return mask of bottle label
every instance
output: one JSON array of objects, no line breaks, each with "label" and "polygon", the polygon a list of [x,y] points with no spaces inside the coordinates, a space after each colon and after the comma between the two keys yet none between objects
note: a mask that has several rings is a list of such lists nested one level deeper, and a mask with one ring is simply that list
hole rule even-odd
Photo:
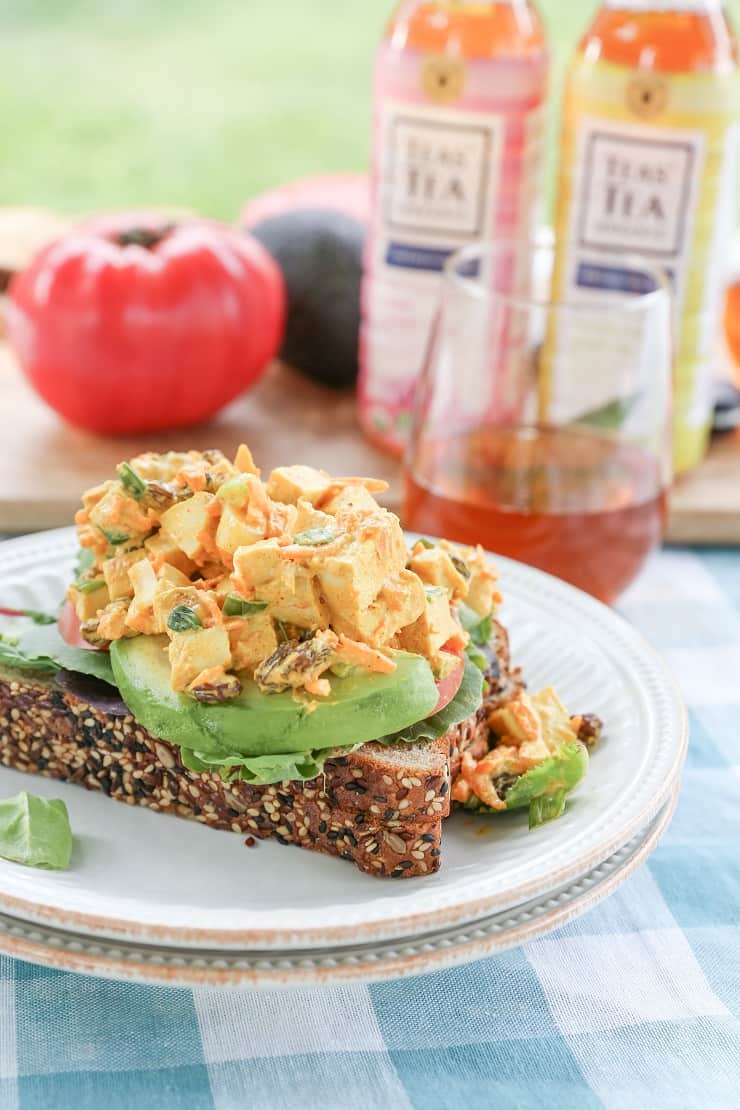
[{"label": "bottle label", "polygon": [[[473,120],[464,112],[440,121],[438,112],[387,104],[385,113],[384,140],[386,148],[385,173],[382,177],[385,195],[384,223],[391,248],[394,240],[418,242],[428,238],[433,248],[443,240],[446,246],[479,236],[485,231],[499,174],[501,132],[500,117]],[[390,261],[391,249],[386,252],[386,260]]]},{"label": "bottle label", "polygon": [[[721,287],[723,246],[732,230],[734,176],[739,98],[735,73],[667,74],[578,59],[571,71],[565,107],[557,233],[566,246],[556,259],[555,290],[559,297],[581,302],[603,302],[650,291],[655,285],[648,268],[661,268],[672,290],[675,325],[674,420],[675,460],[681,470],[699,459],[710,415],[711,356],[716,344]],[[626,336],[602,331],[597,362],[592,347],[579,345],[575,318],[552,348],[549,377],[550,415],[561,418],[574,406],[572,382],[583,360],[584,404],[608,403],[608,389],[620,377],[614,359],[624,357]]]},{"label": "bottle label", "polygon": [[[570,285],[577,290],[608,290],[617,294],[649,292],[653,284],[626,255],[630,251],[662,268],[672,285],[676,312],[681,313],[685,290],[686,264],[692,243],[697,199],[705,161],[705,132],[643,127],[638,135],[610,121],[582,118],[579,128],[574,190],[580,199],[572,232]],[[606,255],[625,254],[624,264],[605,261]]]},{"label": "bottle label", "polygon": [[429,341],[434,315],[439,303],[441,270],[451,253],[465,244],[498,236],[513,237],[530,233],[537,201],[544,118],[539,106],[525,114],[519,126],[517,160],[506,183],[506,215],[501,219],[502,166],[506,153],[507,121],[504,113],[414,104],[389,99],[384,102],[379,119],[378,156],[376,168],[376,224],[366,264],[369,278],[365,285],[363,342],[366,368],[361,402],[365,421],[392,446],[401,448],[410,424],[415,388]]}]

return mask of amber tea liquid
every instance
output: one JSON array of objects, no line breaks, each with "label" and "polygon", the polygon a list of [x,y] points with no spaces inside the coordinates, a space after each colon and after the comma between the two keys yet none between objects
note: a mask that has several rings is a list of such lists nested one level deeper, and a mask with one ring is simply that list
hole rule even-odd
[{"label": "amber tea liquid", "polygon": [[554,574],[610,604],[637,574],[649,552],[659,543],[665,520],[666,504],[658,460],[646,452],[590,432],[569,428],[523,427],[512,428],[488,427],[442,441],[427,440],[417,451],[412,475],[406,474],[404,524],[413,531],[438,535],[507,555]]}]

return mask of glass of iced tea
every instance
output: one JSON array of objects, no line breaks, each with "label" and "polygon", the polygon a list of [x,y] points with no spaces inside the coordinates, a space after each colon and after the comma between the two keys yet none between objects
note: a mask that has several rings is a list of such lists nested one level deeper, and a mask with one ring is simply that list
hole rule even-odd
[{"label": "glass of iced tea", "polygon": [[[499,242],[489,246],[471,245],[452,255],[446,265],[440,304],[418,390],[414,427],[405,465],[404,524],[411,529],[485,547],[555,574],[610,604],[629,583],[662,536],[670,476],[671,304],[665,275],[638,257],[598,252],[587,266],[581,261],[568,273],[571,255],[564,244]],[[552,289],[567,290],[554,298]]]}]

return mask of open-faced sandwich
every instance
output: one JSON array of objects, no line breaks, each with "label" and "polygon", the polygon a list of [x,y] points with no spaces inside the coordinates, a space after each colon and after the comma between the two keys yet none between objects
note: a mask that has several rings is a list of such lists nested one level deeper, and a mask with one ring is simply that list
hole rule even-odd
[{"label": "open-faced sandwich", "polygon": [[494,570],[483,552],[423,538],[408,546],[397,518],[374,500],[386,485],[364,478],[336,478],[307,466],[279,467],[264,481],[244,445],[233,462],[217,451],[141,455],[119,466],[116,477],[86,492],[76,519],[81,555],[58,626],[36,614],[7,621],[0,645],[0,758],[5,765],[79,783],[132,804],[142,804],[253,838],[269,837],[350,859],[371,875],[399,877],[426,875],[440,867],[442,822],[456,804],[481,813],[526,809],[532,826],[561,815],[567,792],[583,777],[600,724],[594,717],[571,717],[550,688],[530,697],[509,661],[507,634],[495,617],[500,599]]}]

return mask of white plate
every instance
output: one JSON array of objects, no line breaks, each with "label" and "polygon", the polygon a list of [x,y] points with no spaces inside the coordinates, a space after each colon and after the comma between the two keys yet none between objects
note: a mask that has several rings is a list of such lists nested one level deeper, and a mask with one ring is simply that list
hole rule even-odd
[{"label": "white plate", "polygon": [[492,955],[538,937],[588,911],[625,881],[652,851],[671,819],[678,795],[678,786],[648,826],[612,855],[576,881],[533,900],[465,925],[458,925],[416,935],[410,939],[377,941],[366,944],[286,951],[264,950],[231,951],[183,948],[107,940],[24,922],[0,913],[0,952],[56,968],[111,978],[176,986],[261,987],[312,985],[341,980],[371,981],[417,975]]},{"label": "white plate", "polygon": [[[560,581],[509,560],[498,559],[506,601],[503,616],[511,634],[513,653],[532,689],[552,683],[571,710],[597,712],[607,723],[604,741],[594,753],[588,778],[571,797],[564,818],[530,833],[522,813],[487,819],[457,813],[445,826],[442,871],[432,876],[398,882],[373,879],[339,860],[267,842],[249,851],[238,836],[118,803],[75,786],[0,769],[0,797],[24,788],[66,800],[77,843],[70,871],[62,873],[26,869],[0,860],[0,909],[14,916],[91,936],[195,948],[291,950],[362,943],[405,937],[480,919],[567,885],[595,868],[647,827],[676,787],[686,745],[685,713],[680,697],[661,660],[629,625],[607,608]],[[75,543],[71,528],[0,544],[0,605],[41,608],[56,606],[70,575]]]}]

